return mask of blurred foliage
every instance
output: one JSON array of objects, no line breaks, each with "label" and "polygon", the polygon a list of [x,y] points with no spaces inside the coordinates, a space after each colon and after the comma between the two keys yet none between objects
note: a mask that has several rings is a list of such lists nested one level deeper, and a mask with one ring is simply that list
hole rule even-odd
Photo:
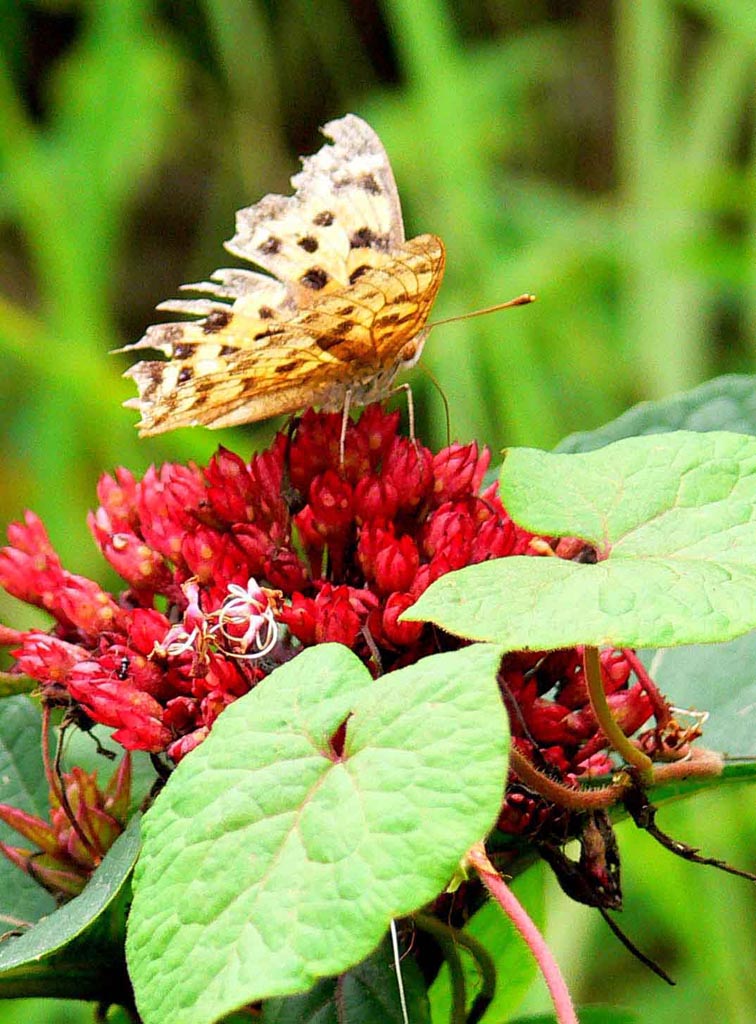
[{"label": "blurred foliage", "polygon": [[[410,233],[431,230],[445,238],[450,262],[435,316],[461,314],[529,289],[539,294],[537,306],[438,328],[423,358],[449,398],[454,438],[548,446],[572,430],[593,428],[638,400],[666,395],[722,372],[751,370],[756,329],[756,171],[753,144],[756,7],[748,0],[621,0],[599,5],[567,0],[319,0],[118,0],[114,3],[0,0],[0,459],[0,523],[31,507],[42,514],[69,568],[108,580],[83,525],[99,472],[121,463],[141,472],[152,459],[206,459],[220,440],[245,453],[271,435],[270,423],[220,435],[195,429],[141,442],[120,402],[134,391],[118,377],[128,360],[107,352],[144,332],[156,303],[222,264],[221,243],[232,234],[233,212],[271,190],[286,191],[298,155],[319,147],[316,126],[351,109],[373,123],[392,157]],[[627,903],[635,937],[664,935],[680,963],[678,990],[664,993],[592,924],[577,950],[572,916],[563,961],[583,964],[580,994],[606,1000],[607,977],[627,1005],[647,1007],[655,1021],[726,1019],[732,1024],[755,1019],[753,978],[742,976],[756,940],[753,903],[746,885],[675,864],[638,837],[630,845],[640,864]],[[707,816],[695,810],[687,839],[712,847],[721,823],[741,808],[718,851],[754,868],[754,798],[744,789],[731,805],[719,795]],[[420,436],[437,446],[447,436],[441,402],[421,370],[414,372]],[[48,1006],[38,1019],[31,1007],[0,1009],[0,1020],[62,1020]],[[0,620],[29,625],[29,613],[0,596]]]}]

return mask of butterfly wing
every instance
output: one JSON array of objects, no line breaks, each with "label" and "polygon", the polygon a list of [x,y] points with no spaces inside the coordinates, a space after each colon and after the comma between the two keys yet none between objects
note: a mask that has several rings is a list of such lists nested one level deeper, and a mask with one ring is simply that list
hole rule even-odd
[{"label": "butterfly wing", "polygon": [[136,381],[140,396],[126,404],[141,411],[140,433],[144,436],[179,427],[202,424],[219,428],[295,411],[313,403],[329,410],[341,407],[349,391],[358,403],[382,397],[401,364],[416,360],[424,339],[424,328],[443,275],[444,251],[441,240],[426,234],[404,244],[377,265],[368,267],[346,288],[325,290],[310,307],[287,319],[272,317],[262,319],[246,313],[244,299],[224,313],[212,311],[204,320],[154,326],[135,347],[161,349],[169,360],[139,362],[126,373]]},{"label": "butterfly wing", "polygon": [[197,424],[220,427],[295,411],[311,403],[337,409],[348,393],[358,403],[383,396],[399,366],[419,356],[423,328],[443,275],[444,251],[440,240],[430,234],[405,242],[400,204],[388,157],[376,134],[362,119],[349,115],[325,125],[324,133],[334,141],[303,161],[302,170],[291,179],[296,192],[291,196],[271,195],[237,213],[236,233],[226,248],[268,272],[223,268],[203,282],[185,287],[210,297],[167,301],[158,308],[203,317],[199,321],[156,325],[126,350],[157,349],[169,360],[139,362],[126,373],[137,382],[139,397],[125,404],[140,410],[142,435]]}]

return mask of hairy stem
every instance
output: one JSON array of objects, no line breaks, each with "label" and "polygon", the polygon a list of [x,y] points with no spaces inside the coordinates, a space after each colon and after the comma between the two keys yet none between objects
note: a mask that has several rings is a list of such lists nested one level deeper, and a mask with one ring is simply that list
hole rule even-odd
[{"label": "hairy stem", "polygon": [[581,811],[609,808],[621,799],[626,787],[616,783],[596,789],[576,789],[565,785],[551,778],[540,771],[519,751],[514,746],[510,752],[510,766],[521,782],[537,793],[553,803],[570,810]]},{"label": "hairy stem", "polygon": [[473,846],[467,855],[467,861],[477,872],[491,895],[501,906],[532,952],[540,968],[552,999],[556,1014],[557,1024],[579,1024],[569,992],[556,962],[544,939],[523,907],[489,861],[482,843]]}]

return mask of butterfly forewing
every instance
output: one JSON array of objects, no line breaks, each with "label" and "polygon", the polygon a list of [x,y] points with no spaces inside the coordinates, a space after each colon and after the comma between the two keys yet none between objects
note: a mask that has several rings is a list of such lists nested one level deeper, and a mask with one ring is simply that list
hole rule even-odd
[{"label": "butterfly forewing", "polygon": [[201,320],[152,326],[141,340],[127,349],[159,349],[168,359],[138,362],[126,373],[136,381],[140,396],[126,404],[141,411],[140,431],[145,435],[200,423],[214,428],[252,421],[314,405],[332,409],[386,397],[399,366],[417,359],[425,336],[424,328],[444,272],[444,247],[435,235],[423,235],[405,242],[396,187],[386,153],[372,129],[351,114],[324,129],[334,142],[303,161],[303,170],[293,178],[294,196],[269,196],[237,214],[237,232],[227,248],[276,276],[241,270],[221,270],[194,288],[213,298],[167,301],[161,308],[202,316]]}]

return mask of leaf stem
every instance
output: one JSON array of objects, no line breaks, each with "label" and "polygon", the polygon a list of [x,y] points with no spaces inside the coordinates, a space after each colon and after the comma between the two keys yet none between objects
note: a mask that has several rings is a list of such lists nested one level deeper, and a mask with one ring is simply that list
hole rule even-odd
[{"label": "leaf stem", "polygon": [[440,949],[448,968],[452,999],[450,1015],[450,1024],[466,1024],[466,986],[460,957],[457,948],[457,937],[454,930],[445,925],[430,915],[419,913],[412,916],[416,926],[431,936]]},{"label": "leaf stem", "polygon": [[453,928],[426,914],[418,913],[412,916],[417,927],[431,935],[441,945],[441,937],[459,947],[465,948],[475,963],[480,976],[481,988],[466,1018],[467,1024],[473,1024],[482,1017],[495,994],[497,975],[495,963],[483,944],[466,931]]},{"label": "leaf stem", "polygon": [[653,783],[653,764],[650,758],[635,746],[624,733],[614,717],[607,701],[603,685],[598,647],[585,646],[583,655],[585,677],[590,701],[597,723],[613,748],[622,756],[626,763],[637,769],[639,780],[648,786]]},{"label": "leaf stem", "polygon": [[579,1024],[570,995],[559,968],[546,942],[524,908],[489,861],[482,843],[478,843],[467,853],[467,861],[477,872],[491,895],[501,906],[532,952],[540,968],[550,993],[556,1014],[557,1024]]}]

